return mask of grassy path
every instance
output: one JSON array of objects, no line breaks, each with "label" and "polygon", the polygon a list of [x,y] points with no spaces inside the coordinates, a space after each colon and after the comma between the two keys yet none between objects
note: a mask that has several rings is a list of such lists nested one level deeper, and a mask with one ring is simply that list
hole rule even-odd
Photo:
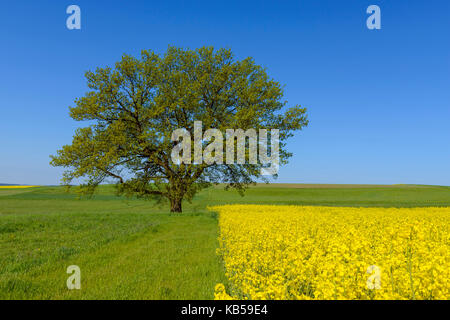
[{"label": "grassy path", "polygon": [[[216,220],[209,215],[160,217],[156,215],[149,219],[145,216],[136,215],[127,219],[123,226],[130,231],[120,233],[113,221],[122,219],[114,215],[110,215],[110,219],[103,220],[102,230],[91,227],[92,217],[87,218],[74,228],[65,228],[56,220],[65,218],[56,215],[48,221],[45,232],[19,233],[10,241],[5,240],[5,233],[2,233],[2,256],[9,255],[9,259],[1,263],[0,284],[0,298],[77,299],[212,299],[214,285],[223,279],[223,270],[215,254],[217,233]],[[82,290],[66,290],[66,268],[70,265],[79,265],[82,275]],[[19,252],[11,246],[20,241]],[[36,229],[43,227],[43,223],[37,223]],[[136,224],[147,224],[142,228],[138,228]],[[55,228],[64,229],[59,232],[52,232]],[[84,220],[82,215],[77,220]]]}]

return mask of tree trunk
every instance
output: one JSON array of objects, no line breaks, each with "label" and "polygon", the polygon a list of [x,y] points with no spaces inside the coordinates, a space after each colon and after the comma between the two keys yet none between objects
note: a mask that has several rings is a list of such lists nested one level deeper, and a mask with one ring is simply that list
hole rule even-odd
[{"label": "tree trunk", "polygon": [[173,212],[181,213],[182,211],[182,199],[177,198],[174,198],[170,199],[170,204],[171,208],[170,211]]}]

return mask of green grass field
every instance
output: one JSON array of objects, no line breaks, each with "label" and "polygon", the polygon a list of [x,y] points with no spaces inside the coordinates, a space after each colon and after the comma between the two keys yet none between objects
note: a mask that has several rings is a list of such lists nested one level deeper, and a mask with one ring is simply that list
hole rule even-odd
[{"label": "green grass field", "polygon": [[[422,206],[450,206],[450,187],[399,185],[394,186],[344,185],[308,185],[276,184],[272,185],[259,185],[248,190],[245,197],[240,197],[235,191],[225,191],[218,187],[206,190],[199,194],[191,204],[185,202],[183,214],[169,214],[167,206],[157,206],[147,201],[115,197],[113,186],[102,186],[93,199],[77,199],[76,194],[66,193],[62,187],[41,187],[26,189],[0,189],[0,299],[212,299],[215,283],[225,282],[223,268],[216,254],[217,240],[217,215],[207,210],[207,206],[236,203],[345,206],[413,207]],[[82,290],[68,290],[66,286],[66,268],[70,265],[79,265],[82,275]]]}]

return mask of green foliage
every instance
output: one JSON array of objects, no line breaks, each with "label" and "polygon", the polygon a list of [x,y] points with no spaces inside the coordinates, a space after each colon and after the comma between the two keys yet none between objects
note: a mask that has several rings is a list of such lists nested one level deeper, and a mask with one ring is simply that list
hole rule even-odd
[{"label": "green foliage", "polygon": [[[97,190],[93,198],[77,200],[77,195],[71,192],[67,194],[62,187],[46,187],[22,189],[21,193],[12,194],[9,189],[0,189],[0,299],[212,299],[215,284],[227,281],[217,253],[217,223],[216,214],[207,210],[207,206],[238,203],[346,206],[416,207],[421,206],[450,206],[450,187],[415,186],[359,187],[342,186],[338,187],[285,185],[259,185],[248,189],[246,197],[240,197],[238,193],[217,187],[207,189],[197,194],[192,203],[186,203],[184,214],[167,214],[167,207],[154,207],[149,210],[146,200],[116,197],[113,186],[101,186]],[[81,269],[82,290],[68,290],[66,286],[66,268],[70,265],[78,265]]]},{"label": "green foliage", "polygon": [[215,51],[210,46],[194,50],[186,50],[170,47],[162,57],[151,51],[142,51],[140,59],[125,54],[113,68],[97,68],[95,72],[87,72],[86,77],[90,91],[76,101],[76,106],[70,109],[70,115],[75,120],[93,122],[90,126],[78,129],[75,133],[72,144],[64,146],[52,158],[51,165],[67,167],[62,181],[68,185],[75,179],[85,177],[82,192],[92,193],[99,184],[111,179],[117,183],[119,194],[132,195],[148,198],[168,198],[171,203],[171,211],[181,211],[182,199],[190,200],[200,190],[213,184],[222,183],[242,191],[260,177],[261,164],[174,164],[171,160],[171,151],[174,146],[171,135],[174,130],[184,128],[194,137],[193,121],[202,121],[204,129],[214,128],[223,132],[227,129],[280,129],[280,164],[286,163],[291,154],[286,149],[286,141],[294,132],[307,125],[306,109],[295,106],[282,113],[286,103],[282,101],[283,93],[280,84],[269,77],[263,68],[255,64],[252,58],[236,61],[230,50],[222,49]]}]

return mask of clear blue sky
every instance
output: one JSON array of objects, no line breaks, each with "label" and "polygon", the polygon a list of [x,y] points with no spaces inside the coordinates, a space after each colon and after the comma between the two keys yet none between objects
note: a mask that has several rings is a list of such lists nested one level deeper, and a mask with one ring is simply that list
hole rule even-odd
[{"label": "clear blue sky", "polygon": [[[310,126],[289,141],[289,148],[294,154],[289,164],[280,170],[279,182],[325,183],[373,183],[377,184],[412,183],[450,185],[450,2],[446,0],[437,1],[393,0],[363,0],[231,1],[32,1],[4,1],[0,13],[0,183],[39,184],[58,184],[63,170],[49,166],[49,156],[63,145],[70,143],[74,129],[83,124],[73,121],[68,115],[68,106],[87,91],[84,72],[99,66],[113,65],[124,53],[138,55],[141,49],[151,49],[163,53],[169,45],[194,48],[206,45],[231,48],[239,59],[251,56],[268,70],[271,77],[285,85],[285,96],[291,105],[300,104],[309,110]],[[82,29],[70,31],[66,27],[66,7],[71,4],[80,5],[82,13]],[[366,9],[371,3],[381,7],[382,30],[366,29]]]}]

